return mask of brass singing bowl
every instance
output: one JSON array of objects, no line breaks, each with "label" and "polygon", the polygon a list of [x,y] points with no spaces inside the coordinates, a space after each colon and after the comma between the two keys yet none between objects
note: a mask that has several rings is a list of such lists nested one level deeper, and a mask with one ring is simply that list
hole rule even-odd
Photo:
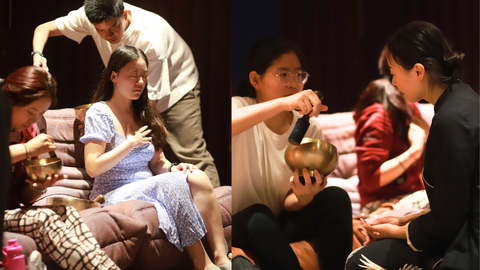
[{"label": "brass singing bowl", "polygon": [[90,103],[88,104],[79,105],[73,108],[76,110],[87,109],[93,104]]},{"label": "brass singing bowl", "polygon": [[58,197],[50,197],[46,200],[47,205],[61,205],[72,206],[78,211],[79,211],[91,208],[100,208],[101,206],[100,202],[83,199],[76,198]]},{"label": "brass singing bowl", "polygon": [[43,183],[48,176],[53,176],[59,173],[63,165],[62,159],[57,157],[45,158],[30,160],[24,162],[25,169],[29,179],[36,182]]},{"label": "brass singing bowl", "polygon": [[314,138],[303,138],[300,145],[296,146],[289,144],[285,152],[285,161],[291,170],[307,168],[308,171],[311,177],[314,177],[313,172],[315,169],[324,177],[328,175],[337,167],[339,158],[337,148],[332,144],[322,140]]}]

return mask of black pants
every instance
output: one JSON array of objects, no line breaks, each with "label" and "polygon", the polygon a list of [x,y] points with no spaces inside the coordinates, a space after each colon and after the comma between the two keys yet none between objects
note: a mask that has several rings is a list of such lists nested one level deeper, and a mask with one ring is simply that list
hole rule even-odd
[{"label": "black pants", "polygon": [[321,270],[336,270],[344,268],[345,261],[352,248],[352,216],[351,203],[348,195],[343,189],[336,187],[329,187],[317,194],[309,205],[298,211],[284,211],[276,218],[267,206],[260,204],[253,205],[233,215],[232,220],[232,236],[233,246],[252,251],[258,259],[260,267],[266,270],[273,269],[277,270],[284,269],[292,270],[301,269],[297,257],[288,243],[315,238],[317,242],[317,256]]},{"label": "black pants", "polygon": [[[416,252],[408,245],[406,240],[396,239],[382,239],[357,249],[358,250],[353,251],[347,261],[346,270],[361,269],[416,269],[420,268],[427,269],[440,269],[440,263],[436,263],[442,258],[440,255],[427,254],[424,252]],[[373,268],[377,266],[384,267],[382,268]],[[366,268],[367,265],[371,268]]]}]

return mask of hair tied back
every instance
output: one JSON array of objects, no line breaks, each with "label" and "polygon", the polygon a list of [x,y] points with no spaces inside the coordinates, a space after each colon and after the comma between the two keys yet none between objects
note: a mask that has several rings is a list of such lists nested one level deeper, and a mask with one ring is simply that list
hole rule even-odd
[{"label": "hair tied back", "polygon": [[464,53],[459,53],[461,54],[455,53],[453,55],[445,59],[446,62],[449,62],[455,60],[459,61],[463,60],[463,59],[465,55]]}]

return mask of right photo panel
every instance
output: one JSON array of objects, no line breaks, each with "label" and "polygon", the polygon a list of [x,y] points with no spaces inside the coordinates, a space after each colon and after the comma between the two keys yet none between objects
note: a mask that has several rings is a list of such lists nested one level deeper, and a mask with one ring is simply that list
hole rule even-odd
[{"label": "right photo panel", "polygon": [[479,269],[479,197],[480,191],[479,162],[479,2],[472,0],[450,1],[416,0],[394,1],[335,0],[309,1],[261,0],[232,1],[231,85],[232,266],[234,270],[255,269],[289,270],[300,269],[323,270],[349,269]]}]

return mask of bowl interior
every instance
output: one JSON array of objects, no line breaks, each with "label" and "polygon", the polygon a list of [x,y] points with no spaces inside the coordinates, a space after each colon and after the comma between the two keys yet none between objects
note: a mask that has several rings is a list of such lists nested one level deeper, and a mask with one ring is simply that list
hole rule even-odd
[{"label": "bowl interior", "polygon": [[25,169],[27,174],[32,181],[43,182],[45,181],[47,177],[59,173],[63,165],[62,158],[43,158],[41,159],[28,160],[24,162]]},{"label": "bowl interior", "polygon": [[289,145],[285,152],[285,161],[291,170],[307,168],[311,176],[313,176],[313,170],[317,170],[324,176],[328,175],[338,166],[338,155],[337,148],[330,143],[316,138],[304,138],[299,146]]}]

